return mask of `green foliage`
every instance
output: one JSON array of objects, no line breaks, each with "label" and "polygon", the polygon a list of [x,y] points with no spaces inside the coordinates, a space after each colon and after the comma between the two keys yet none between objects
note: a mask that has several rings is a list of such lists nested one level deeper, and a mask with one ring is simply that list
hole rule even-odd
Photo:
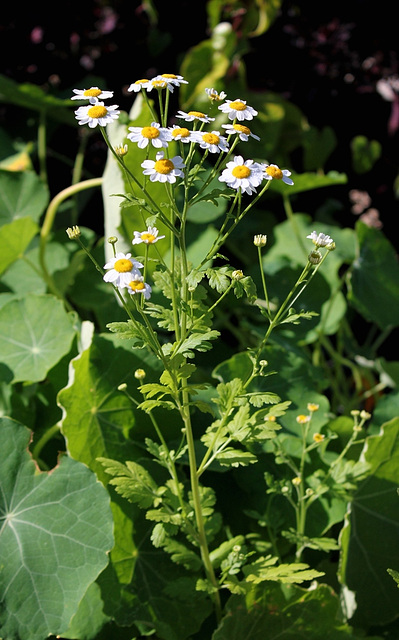
[{"label": "green foliage", "polygon": [[108,563],[107,554],[113,546],[112,521],[109,496],[91,471],[84,465],[67,456],[62,456],[59,464],[51,474],[39,473],[27,449],[31,434],[26,427],[8,418],[1,418],[0,429],[2,445],[0,453],[1,487],[1,573],[0,588],[2,595],[2,604],[0,612],[0,632],[3,638],[19,637],[23,640],[39,640],[51,633],[60,634],[66,630],[86,591]]}]

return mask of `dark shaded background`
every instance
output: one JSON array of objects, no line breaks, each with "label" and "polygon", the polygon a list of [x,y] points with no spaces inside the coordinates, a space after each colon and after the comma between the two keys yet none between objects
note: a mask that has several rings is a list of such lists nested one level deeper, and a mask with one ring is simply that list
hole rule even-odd
[{"label": "dark shaded background", "polygon": [[[375,210],[387,235],[394,235],[397,210],[395,183],[398,172],[398,125],[395,117],[398,102],[385,101],[377,91],[377,82],[382,78],[395,77],[398,71],[397,26],[394,17],[370,0],[356,0],[317,2],[286,0],[270,29],[263,35],[249,40],[249,51],[243,56],[250,90],[274,90],[299,107],[312,125],[322,128],[327,125],[333,127],[339,143],[325,167],[348,173],[349,187],[342,190],[343,222],[352,227],[356,220],[351,210],[350,189],[365,190],[370,196],[369,207]],[[115,90],[120,107],[126,108],[119,96],[124,92],[127,109],[131,103],[131,94],[125,92],[131,81],[164,72],[177,72],[185,51],[209,36],[206,3],[189,0],[155,1],[158,19],[153,21],[143,2],[120,0],[70,0],[59,3],[37,3],[22,10],[9,5],[1,10],[0,47],[1,73],[18,82],[31,82],[58,96],[69,97],[72,87],[83,87],[88,74],[101,78],[106,88]],[[382,143],[382,156],[370,173],[358,174],[353,170],[349,144],[355,135],[364,135]],[[94,137],[88,149],[88,166],[95,176],[104,164],[106,149],[100,137]],[[0,124],[16,135],[21,127],[21,113],[7,105],[0,105]],[[55,191],[69,185],[69,175],[64,177],[55,157],[51,176]],[[226,13],[239,37],[242,24],[243,10],[232,10],[231,3],[226,2]],[[73,141],[59,139],[72,148],[64,150],[73,154]]]}]

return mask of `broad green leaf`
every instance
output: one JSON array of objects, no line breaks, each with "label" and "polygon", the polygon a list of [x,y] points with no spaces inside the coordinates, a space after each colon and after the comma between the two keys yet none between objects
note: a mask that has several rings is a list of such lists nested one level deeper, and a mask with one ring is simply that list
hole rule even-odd
[{"label": "broad green leaf", "polygon": [[19,83],[3,75],[0,75],[0,102],[13,104],[26,109],[48,114],[54,120],[71,125],[75,122],[73,112],[70,101],[60,99],[52,95],[48,95],[37,85],[29,83]]},{"label": "broad green leaf", "polygon": [[348,510],[346,524],[341,535],[341,558],[340,579],[344,586],[344,595],[347,596],[348,590],[353,593],[356,608],[352,619],[353,623],[367,626],[384,624],[397,618],[399,614],[399,592],[396,585],[387,572],[387,568],[399,566],[399,498],[397,492],[399,484],[399,417],[383,425],[380,435],[368,437],[363,452],[365,461],[370,463],[371,467],[368,477],[362,482]]},{"label": "broad green leaf", "polygon": [[294,174],[290,177],[294,180],[294,185],[288,186],[281,181],[273,180],[272,182],[271,189],[285,195],[290,196],[307,191],[319,188],[328,187],[338,185],[343,185],[347,183],[347,178],[346,174],[331,170],[326,174],[322,174],[307,172],[300,174]]},{"label": "broad green leaf", "polygon": [[134,371],[138,368],[145,368],[149,380],[153,374],[154,362],[144,350],[132,350],[130,341],[119,340],[115,335],[94,335],[92,344],[71,362],[69,384],[58,394],[58,402],[64,411],[60,429],[67,440],[67,448],[70,455],[88,465],[103,481],[106,477],[103,467],[97,459],[103,457],[124,461],[128,459],[136,459],[140,454],[132,439],[140,439],[140,434],[152,433],[151,422],[143,412],[134,409],[131,400],[122,392],[117,389],[120,384],[126,383],[128,392],[139,400],[143,397],[137,392],[137,382],[134,378]]},{"label": "broad green leaf", "polygon": [[33,382],[43,380],[51,368],[64,356],[69,352],[75,333],[71,318],[65,310],[62,302],[51,295],[32,295],[25,298],[10,301],[0,309],[0,360],[14,372],[14,382],[25,381]]},{"label": "broad green leaf", "polygon": [[30,217],[37,223],[40,217],[43,213],[49,201],[49,196],[47,188],[35,173],[30,171],[20,172],[9,171],[0,169],[0,225],[10,222],[18,218],[23,218]]},{"label": "broad green leaf", "polygon": [[[264,583],[248,593],[246,597],[234,595],[230,597],[226,607],[226,613],[219,627],[212,636],[212,640],[318,640],[322,638],[326,640],[359,640],[359,636],[355,635],[350,627],[342,622],[340,618],[340,607],[338,597],[329,586],[323,584],[315,586],[308,590],[294,585],[268,585]],[[368,636],[368,640],[379,640],[373,636]]]},{"label": "broad green leaf", "polygon": [[349,286],[350,286],[349,299],[355,308],[368,320],[377,324],[382,330],[399,325],[399,305],[394,303],[399,299],[399,266],[395,249],[386,236],[379,230],[370,227],[361,222],[357,222],[356,228],[358,243],[358,256],[353,265],[350,275]]},{"label": "broad green leaf", "polygon": [[0,275],[14,262],[21,257],[38,231],[38,227],[35,221],[28,217],[16,219],[9,223],[2,226],[0,232]]},{"label": "broad green leaf", "polygon": [[51,634],[57,635],[66,630],[88,588],[108,563],[108,554],[113,545],[112,520],[108,494],[92,472],[84,465],[66,456],[61,457],[59,464],[49,473],[39,472],[28,451],[31,434],[26,427],[8,418],[1,418],[0,423],[0,434],[2,445],[0,449],[0,527],[0,587],[2,604],[0,610],[0,636],[4,638],[18,638],[22,640],[41,640]]},{"label": "broad green leaf", "polygon": [[69,639],[74,640],[77,638],[80,640],[92,640],[99,636],[97,635],[106,622],[110,621],[110,617],[104,614],[100,588],[97,583],[92,583],[86,592],[79,605],[78,611],[73,617],[67,631],[63,631],[62,636],[65,640]]}]

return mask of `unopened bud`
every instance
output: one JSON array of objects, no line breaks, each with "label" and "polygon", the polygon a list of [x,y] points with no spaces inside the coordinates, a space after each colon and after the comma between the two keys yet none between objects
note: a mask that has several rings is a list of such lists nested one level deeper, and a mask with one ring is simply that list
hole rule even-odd
[{"label": "unopened bud", "polygon": [[239,280],[243,278],[244,276],[242,270],[234,270],[231,277],[236,280]]},{"label": "unopened bud", "polygon": [[322,254],[317,250],[313,250],[308,256],[308,260],[311,264],[315,265],[319,264],[322,258]]},{"label": "unopened bud", "polygon": [[70,227],[66,229],[66,232],[70,240],[71,239],[75,239],[79,237],[80,237],[81,233],[79,226],[73,226],[72,228]]},{"label": "unopened bud", "polygon": [[128,145],[126,144],[122,145],[116,146],[115,145],[114,150],[117,156],[121,157],[125,156],[128,152]]},{"label": "unopened bud", "polygon": [[146,375],[145,371],[141,368],[139,368],[135,370],[134,375],[136,379],[140,380],[144,379]]},{"label": "unopened bud", "polygon": [[254,236],[254,240],[253,241],[255,246],[260,247],[262,247],[266,245],[267,241],[267,235],[263,235],[259,234]]}]

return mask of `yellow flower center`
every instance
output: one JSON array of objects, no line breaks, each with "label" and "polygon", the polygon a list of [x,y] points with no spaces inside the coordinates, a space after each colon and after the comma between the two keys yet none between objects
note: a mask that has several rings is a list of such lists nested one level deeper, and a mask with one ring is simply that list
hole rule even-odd
[{"label": "yellow flower center", "polygon": [[121,258],[116,261],[114,265],[114,268],[117,272],[122,273],[128,272],[132,269],[133,265],[133,264],[129,259]]},{"label": "yellow flower center", "polygon": [[144,84],[150,81],[147,79],[141,79],[136,81],[135,80],[134,84]]},{"label": "yellow flower center", "polygon": [[242,111],[246,109],[247,107],[245,103],[241,101],[232,101],[234,102],[230,102],[230,108],[237,111]]},{"label": "yellow flower center", "polygon": [[94,119],[98,119],[104,117],[107,113],[107,108],[104,106],[99,105],[95,105],[95,106],[90,107],[87,112],[88,116]]},{"label": "yellow flower center", "polygon": [[161,74],[162,79],[163,78],[170,79],[177,79],[177,76],[174,74]]},{"label": "yellow flower center", "polygon": [[152,80],[152,84],[155,88],[160,89],[166,88],[167,84],[165,81],[161,80]]},{"label": "yellow flower center", "polygon": [[206,117],[204,113],[196,111],[189,111],[188,114],[189,116],[193,116],[197,118],[202,118]]},{"label": "yellow flower center", "polygon": [[241,179],[247,178],[250,176],[251,172],[249,168],[247,166],[243,165],[239,165],[239,166],[234,167],[232,171],[232,175],[236,178]]},{"label": "yellow flower center", "polygon": [[301,414],[296,417],[296,421],[300,424],[306,424],[308,421],[309,423],[310,418],[309,416]]},{"label": "yellow flower center", "polygon": [[172,136],[175,137],[179,136],[183,137],[187,137],[190,135],[190,131],[186,128],[177,128],[172,131]]},{"label": "yellow flower center", "polygon": [[238,124],[234,124],[233,127],[233,128],[239,132],[244,134],[249,135],[251,132],[249,128],[243,125]]},{"label": "yellow flower center", "polygon": [[149,126],[147,127],[142,128],[141,132],[142,136],[148,139],[154,139],[158,137],[159,137],[160,133],[159,129],[155,127]]},{"label": "yellow flower center", "polygon": [[85,90],[83,95],[86,97],[97,97],[101,94],[101,90],[96,88],[92,88],[88,90]]},{"label": "yellow flower center", "polygon": [[129,287],[134,291],[141,291],[146,288],[144,282],[138,280],[134,280],[129,283]]},{"label": "yellow flower center", "polygon": [[162,159],[155,162],[154,168],[157,173],[164,174],[168,174],[174,169],[174,165],[172,161],[168,159]]},{"label": "yellow flower center", "polygon": [[275,179],[282,179],[283,175],[282,171],[278,167],[269,165],[266,169],[266,173]]},{"label": "yellow flower center", "polygon": [[152,243],[156,240],[156,236],[148,232],[143,232],[141,235],[141,239],[146,243]]},{"label": "yellow flower center", "polygon": [[212,145],[218,144],[220,140],[219,136],[215,134],[211,133],[205,133],[202,137],[204,142],[205,142]]}]

